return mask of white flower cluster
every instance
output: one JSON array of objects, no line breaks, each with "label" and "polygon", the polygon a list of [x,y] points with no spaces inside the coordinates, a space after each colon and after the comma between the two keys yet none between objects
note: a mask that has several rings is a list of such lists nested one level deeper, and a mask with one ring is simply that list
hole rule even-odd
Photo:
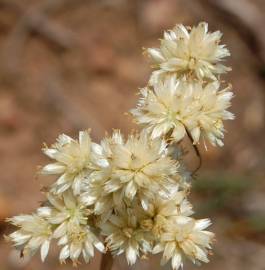
[{"label": "white flower cluster", "polygon": [[224,45],[220,45],[220,40],[223,34],[219,31],[211,33],[208,32],[208,23],[203,22],[191,28],[181,25],[177,25],[171,30],[167,32],[164,32],[164,37],[161,41],[160,48],[150,48],[145,51],[152,58],[154,70],[150,78],[151,83],[155,83],[168,76],[176,76],[185,80],[201,80],[205,79],[210,80],[216,80],[218,75],[231,70],[219,62],[224,58],[230,55],[229,51]]},{"label": "white flower cluster", "polygon": [[231,91],[231,85],[222,89],[218,75],[226,72],[231,69],[219,63],[225,58],[230,55],[229,51],[224,45],[220,45],[220,40],[222,35],[220,31],[212,33],[208,32],[208,24],[203,22],[192,28],[179,25],[169,31],[164,33],[164,37],[161,41],[160,48],[150,48],[146,50],[146,54],[152,59],[154,70],[150,78],[149,85],[140,91],[141,96],[136,109],[130,110],[137,123],[143,125],[150,134],[152,138],[162,137],[170,131],[172,138],[175,142],[180,141],[188,132],[192,138],[194,144],[198,144],[200,139],[207,139],[213,145],[223,146],[224,133],[223,120],[230,120],[234,119],[234,115],[228,111],[233,94]]},{"label": "white flower cluster", "polygon": [[130,110],[135,118],[137,123],[144,125],[146,129],[151,135],[152,139],[165,136],[170,130],[172,138],[175,142],[179,142],[189,132],[193,140],[194,144],[198,144],[201,138],[209,140],[212,145],[223,146],[224,129],[223,120],[230,120],[234,119],[234,115],[226,109],[230,106],[230,101],[233,95],[229,86],[224,89],[220,90],[220,83],[215,81],[205,84],[198,82],[190,83],[178,80],[174,77],[170,77],[160,81],[154,85],[141,89],[141,98],[136,109]]},{"label": "white flower cluster", "polygon": [[31,256],[40,249],[41,259],[45,261],[51,242],[56,241],[61,248],[59,259],[62,263],[70,259],[76,266],[83,259],[87,264],[94,255],[94,247],[102,253],[111,252],[113,256],[125,254],[129,266],[134,264],[138,257],[147,257],[151,254],[162,253],[161,265],[171,260],[172,269],[176,270],[183,266],[186,257],[195,263],[207,262],[214,234],[205,230],[211,223],[208,219],[195,220],[192,216],[192,207],[187,198],[190,186],[191,174],[186,170],[177,144],[188,134],[196,145],[201,137],[209,140],[212,144],[221,146],[224,132],[223,120],[233,119],[233,115],[227,111],[233,94],[228,87],[222,90],[217,75],[229,70],[218,62],[230,53],[220,43],[221,32],[207,33],[207,23],[201,23],[196,27],[190,29],[178,24],[172,31],[165,33],[160,49],[148,49],[147,52],[156,64],[148,86],[141,90],[141,98],[137,107],[131,111],[138,123],[145,126],[139,133],[133,133],[126,138],[117,129],[99,143],[92,142],[89,131],[80,131],[78,141],[64,134],[59,136],[56,143],[49,147],[44,147],[43,152],[53,161],[41,169],[40,173],[44,175],[55,175],[56,179],[45,191],[46,201],[31,215],[19,215],[7,220],[19,228],[7,237],[23,255]]}]

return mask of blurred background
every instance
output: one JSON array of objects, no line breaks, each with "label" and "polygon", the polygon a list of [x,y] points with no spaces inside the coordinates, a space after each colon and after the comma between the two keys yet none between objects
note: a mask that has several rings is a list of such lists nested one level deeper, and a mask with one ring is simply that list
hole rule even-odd
[{"label": "blurred background", "polygon": [[[158,46],[163,30],[171,28],[177,23],[192,25],[202,21],[207,21],[211,31],[219,29],[224,33],[224,40],[232,54],[228,64],[233,67],[233,71],[222,77],[233,84],[235,95],[231,111],[236,114],[236,120],[224,123],[228,132],[225,137],[225,147],[202,149],[203,166],[194,182],[191,199],[196,211],[196,217],[210,217],[214,224],[211,229],[216,233],[217,237],[211,262],[199,269],[254,270],[264,270],[265,254],[265,142],[264,138],[265,80],[265,0],[81,0],[0,0],[0,201],[0,270],[33,269],[43,270],[54,269],[72,269],[71,264],[60,266],[58,260],[58,250],[53,248],[45,264],[41,264],[39,256],[35,256],[30,262],[19,259],[19,254],[12,250],[11,246],[3,241],[3,233],[9,233],[13,229],[4,223],[4,218],[23,213],[31,213],[39,204],[43,197],[39,191],[47,182],[43,178],[36,180],[36,167],[47,162],[40,150],[43,142],[50,144],[54,142],[58,134],[65,133],[75,137],[80,129],[92,128],[93,139],[97,141],[113,128],[121,128],[125,134],[135,127],[132,123],[132,118],[123,114],[136,105],[138,88],[145,86],[150,74],[149,62],[142,54],[142,47]],[[148,261],[144,260],[138,262],[133,269],[160,269],[157,256]],[[91,264],[78,267],[78,269],[97,269],[101,258],[98,254]],[[123,258],[117,258],[113,269],[128,269]],[[194,265],[187,263],[184,269],[198,269]],[[168,264],[164,269],[171,269]]]}]

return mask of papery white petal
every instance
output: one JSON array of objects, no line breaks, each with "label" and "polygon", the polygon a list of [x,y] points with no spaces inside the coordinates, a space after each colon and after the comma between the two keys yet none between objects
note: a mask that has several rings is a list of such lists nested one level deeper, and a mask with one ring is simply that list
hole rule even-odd
[{"label": "papery white petal", "polygon": [[50,243],[50,241],[49,240],[45,240],[41,247],[41,259],[43,263],[48,254]]}]

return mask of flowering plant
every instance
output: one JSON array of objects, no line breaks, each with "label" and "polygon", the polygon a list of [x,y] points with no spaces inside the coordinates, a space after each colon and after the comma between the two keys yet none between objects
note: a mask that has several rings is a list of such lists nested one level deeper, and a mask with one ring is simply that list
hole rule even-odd
[{"label": "flowering plant", "polygon": [[[129,266],[134,264],[139,257],[146,257],[151,254],[162,253],[161,265],[171,261],[172,269],[176,270],[183,266],[186,257],[195,263],[208,262],[208,257],[214,237],[213,233],[205,230],[211,223],[209,219],[194,219],[191,203],[187,200],[193,175],[185,168],[179,144],[186,135],[190,139],[198,156],[197,144],[202,140],[206,146],[207,141],[216,146],[222,146],[224,134],[223,120],[234,119],[233,114],[228,111],[233,94],[230,85],[222,88],[219,76],[231,69],[219,63],[229,54],[228,48],[220,44],[221,32],[208,32],[207,23],[201,23],[193,28],[178,25],[172,30],[165,32],[159,48],[151,48],[144,51],[152,60],[153,71],[147,86],[139,91],[141,96],[137,105],[131,112],[137,124],[142,126],[141,130],[125,138],[118,129],[98,143],[92,142],[89,130],[79,132],[79,139],[74,139],[64,134],[60,135],[54,145],[43,147],[43,153],[52,161],[40,170],[41,175],[55,175],[54,183],[45,189],[46,200],[42,204],[33,214],[16,216],[8,219],[18,229],[7,237],[21,253],[22,256],[32,256],[40,249],[41,258],[43,262],[48,254],[50,243],[56,241],[61,248],[59,256],[60,263],[70,259],[76,266],[82,258],[87,263],[94,257],[94,248],[107,255],[102,256],[111,262],[113,256],[125,254]],[[111,263],[102,264],[101,269],[111,269]]]}]

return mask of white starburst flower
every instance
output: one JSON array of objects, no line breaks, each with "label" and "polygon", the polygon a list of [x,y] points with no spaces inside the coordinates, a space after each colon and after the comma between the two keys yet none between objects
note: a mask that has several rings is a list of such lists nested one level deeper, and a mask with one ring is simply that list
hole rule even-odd
[{"label": "white starburst flower", "polygon": [[169,192],[168,188],[170,184],[177,184],[173,178],[173,177],[177,172],[178,163],[167,156],[167,151],[165,142],[158,138],[152,141],[150,138],[145,132],[140,133],[142,134],[130,135],[127,141],[122,143],[112,145],[112,159],[111,163],[112,169],[112,174],[110,179],[106,182],[104,190],[108,193],[113,193],[119,191],[120,194],[131,202],[136,195],[140,197],[143,206],[146,205],[148,200],[152,200],[157,195]]},{"label": "white starburst flower", "polygon": [[59,240],[58,244],[63,246],[60,253],[59,259],[63,264],[67,258],[70,258],[75,266],[80,262],[78,260],[80,256],[82,254],[84,260],[87,264],[94,255],[94,247],[100,251],[100,252],[105,253],[105,248],[96,235],[91,227],[87,225],[81,225],[76,223],[70,222],[68,225],[64,235]]},{"label": "white starburst flower", "polygon": [[172,77],[162,82],[157,83],[152,87],[141,89],[141,98],[136,109],[130,110],[135,118],[137,123],[142,124],[151,135],[152,139],[164,136],[170,132],[172,139],[176,142],[180,141],[188,133],[192,137],[194,144],[198,143],[201,137],[208,139],[212,145],[223,146],[224,131],[223,120],[230,120],[234,119],[234,115],[227,110],[231,105],[231,99],[233,96],[230,86],[224,89],[220,90],[220,83],[216,81],[209,83],[204,86],[200,83],[191,83],[181,82]]},{"label": "white starburst flower", "polygon": [[140,225],[140,221],[137,216],[137,211],[134,209],[129,208],[125,209],[121,209],[111,216],[107,222],[101,225],[102,234],[106,237],[107,248],[111,251],[114,256],[116,256],[125,253],[126,258],[129,265],[134,264],[139,256],[145,255],[152,251],[153,238],[151,232],[144,230]]},{"label": "white starburst flower", "polygon": [[166,263],[171,259],[171,264],[173,269],[176,270],[183,266],[183,258],[186,257],[190,259],[194,263],[202,261],[206,263],[209,262],[208,257],[209,250],[211,249],[211,244],[214,238],[214,234],[210,232],[204,230],[211,224],[208,219],[194,220],[193,218],[184,216],[178,216],[166,223],[164,228],[165,232],[160,236],[159,243],[153,248],[153,253],[158,253],[163,252],[163,256],[161,262],[162,266]]},{"label": "white starburst flower", "polygon": [[104,168],[107,168],[109,164],[103,154],[103,150],[101,146],[92,142],[88,131],[79,131],[79,141],[75,140],[64,134],[59,136],[56,143],[49,148],[44,148],[42,152],[57,162],[49,164],[42,168],[41,173],[44,174],[61,175],[54,184],[52,190],[57,193],[61,193],[70,188],[72,188],[74,194],[80,194],[82,188],[82,184],[85,178],[94,172],[100,171]]},{"label": "white starburst flower", "polygon": [[94,246],[103,253],[105,249],[104,245],[100,242],[95,233],[95,229],[91,218],[92,211],[85,206],[81,201],[79,197],[73,195],[72,191],[68,190],[59,196],[49,193],[47,195],[48,201],[45,206],[38,209],[38,213],[49,221],[55,227],[53,233],[53,238],[59,239],[58,244],[63,246],[59,258],[62,263],[69,257],[75,266],[78,262],[78,257],[82,254],[86,263],[89,262],[90,258],[94,256]]},{"label": "white starburst flower", "polygon": [[40,249],[41,259],[43,262],[47,256],[49,250],[50,242],[52,238],[52,231],[51,224],[46,220],[42,217],[37,214],[30,215],[22,215],[16,216],[12,218],[6,220],[20,229],[14,232],[7,236],[7,240],[12,241],[14,245],[17,249],[21,250],[21,254],[24,256],[33,256],[39,248]]},{"label": "white starburst flower", "polygon": [[168,222],[178,216],[189,216],[193,214],[192,206],[186,198],[187,195],[185,191],[177,191],[173,194],[172,194],[170,199],[164,199],[158,198],[151,204],[149,206],[148,210],[146,210],[145,215],[148,215],[148,218],[142,220],[141,225],[148,224],[149,228],[156,237],[158,237],[165,232],[165,224],[168,224]]},{"label": "white starburst flower", "polygon": [[57,238],[64,234],[67,229],[68,222],[82,225],[86,225],[88,221],[88,217],[92,214],[92,211],[85,206],[81,201],[80,198],[73,195],[72,191],[69,190],[57,196],[50,192],[46,194],[48,200],[44,206],[38,209],[38,214],[46,218],[51,224],[59,225],[55,230],[53,234],[54,237]]},{"label": "white starburst flower", "polygon": [[153,84],[164,78],[168,75],[177,77],[185,80],[190,78],[202,80],[205,79],[215,80],[217,75],[232,70],[220,63],[226,57],[230,55],[228,50],[225,46],[220,44],[222,33],[218,31],[212,33],[208,31],[208,23],[203,22],[191,28],[181,25],[177,25],[171,30],[164,32],[164,36],[161,40],[160,48],[150,48],[146,50],[147,55],[152,59],[154,71],[151,76],[150,83]]}]

